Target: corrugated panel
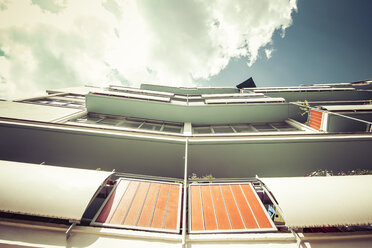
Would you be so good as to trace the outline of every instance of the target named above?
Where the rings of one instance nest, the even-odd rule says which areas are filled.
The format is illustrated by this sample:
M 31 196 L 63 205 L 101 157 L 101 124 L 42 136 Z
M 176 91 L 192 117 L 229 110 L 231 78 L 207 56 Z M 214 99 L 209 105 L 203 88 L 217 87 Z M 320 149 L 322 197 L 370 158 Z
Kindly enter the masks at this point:
M 166 232 L 174 232 L 178 233 L 180 229 L 181 189 L 181 184 L 140 180 L 126 179 L 120 178 L 117 183 L 93 221 L 92 224 L 97 225 L 110 226 L 134 229 L 147 230 L 154 230 Z
M 311 128 L 313 128 L 317 130 L 320 130 L 321 124 L 322 122 L 323 112 L 317 111 L 315 110 L 311 110 L 310 120 L 310 124 L 309 124 Z
M 190 233 L 205 233 L 228 232 L 249 232 L 272 231 L 277 229 L 269 217 L 262 203 L 258 197 L 251 184 L 247 183 L 239 184 L 193 184 L 189 186 L 189 227 Z
M 302 177 L 280 178 L 264 178 L 260 179 L 272 193 L 277 201 L 279 206 L 283 213 L 283 217 L 288 227 L 297 228 L 312 227 L 358 225 L 368 225 L 372 224 L 372 175 L 364 175 L 362 176 L 343 176 L 321 177 Z

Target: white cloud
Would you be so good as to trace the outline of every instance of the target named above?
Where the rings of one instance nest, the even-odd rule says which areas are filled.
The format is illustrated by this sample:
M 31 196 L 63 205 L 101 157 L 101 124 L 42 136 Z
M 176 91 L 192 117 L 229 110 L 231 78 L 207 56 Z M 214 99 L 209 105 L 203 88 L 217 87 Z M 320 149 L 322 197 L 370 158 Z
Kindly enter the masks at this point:
M 271 49 L 265 49 L 264 52 L 265 50 L 265 54 L 268 60 L 269 59 L 272 57 L 272 52 L 275 50 Z
M 291 14 L 296 8 L 296 0 L 248 0 L 234 1 L 216 0 L 204 1 L 200 0 L 188 1 L 155 1 L 151 0 L 129 1 L 104 0 L 100 1 L 67 0 L 19 0 L 15 1 L 2 1 L 0 11 L 0 97 L 12 98 L 41 92 L 47 88 L 56 88 L 87 84 L 99 85 L 120 83 L 137 86 L 140 82 L 149 82 L 174 85 L 192 85 L 195 79 L 207 79 L 224 69 L 232 57 L 246 57 L 249 66 L 256 61 L 259 49 L 264 48 L 270 43 L 275 30 L 280 29 L 284 35 L 284 30 L 292 24 Z M 265 49 L 266 57 L 270 57 L 272 49 Z

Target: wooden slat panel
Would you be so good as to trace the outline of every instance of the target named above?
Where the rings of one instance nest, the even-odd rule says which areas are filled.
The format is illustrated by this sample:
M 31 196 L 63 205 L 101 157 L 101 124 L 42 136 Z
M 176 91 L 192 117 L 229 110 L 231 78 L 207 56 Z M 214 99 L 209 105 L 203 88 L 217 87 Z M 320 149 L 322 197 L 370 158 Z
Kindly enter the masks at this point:
M 159 183 L 145 180 L 123 179 L 119 179 L 118 184 L 112 192 L 94 222 L 98 223 L 115 225 L 117 227 L 129 228 L 133 229 L 154 230 L 169 232 L 179 232 L 181 215 L 180 217 L 180 206 L 182 193 L 180 184 L 167 183 L 163 182 Z
M 315 115 L 321 116 L 323 112 L 318 111 L 314 110 L 312 110 L 311 113 Z
M 142 208 L 144 202 L 149 188 L 150 184 L 146 182 L 140 182 L 140 184 L 137 191 L 127 215 L 125 219 L 123 224 L 126 225 L 130 225 L 135 226 L 137 223 L 138 218 L 140 215 Z
M 319 130 L 321 125 L 320 123 L 312 123 L 311 122 L 310 127 L 315 127 L 315 129 Z
M 311 119 L 312 121 L 321 122 L 322 118 L 321 117 L 317 118 L 319 117 L 312 117 Z
M 202 186 L 201 187 L 202 195 L 203 209 L 204 219 L 205 229 L 208 230 L 217 230 L 217 226 L 213 203 L 211 194 L 210 190 L 209 185 L 204 185 Z
M 177 229 L 178 211 L 179 198 L 180 186 L 178 185 L 170 185 L 170 190 L 168 202 L 166 217 L 164 229 Z
M 221 230 L 230 230 L 231 228 L 229 220 L 227 214 L 225 206 L 223 200 L 221 192 L 220 187 L 219 185 L 210 185 L 213 197 L 214 204 L 216 213 L 216 217 L 218 222 L 218 229 Z
M 275 230 L 275 227 L 270 220 L 268 215 L 256 193 L 250 184 L 236 184 L 208 184 L 190 185 L 191 231 L 194 232 L 218 232 L 222 231 L 231 232 L 235 230 L 240 232 L 246 230 L 246 232 L 269 229 Z
M 313 121 L 309 124 L 312 126 L 316 126 L 320 127 L 321 125 L 321 123 L 319 122 L 313 122 Z
M 317 114 L 321 114 L 323 112 L 315 110 L 311 110 L 311 112 Z
M 244 184 L 246 185 L 241 185 L 244 193 L 256 218 L 260 228 L 272 228 L 272 226 L 265 212 L 260 203 L 259 203 L 255 193 L 253 191 L 251 186 Z
M 126 181 L 120 180 L 114 191 L 111 195 L 110 198 L 106 203 L 99 216 L 96 220 L 96 222 L 105 223 L 105 222 L 109 222 L 117 207 L 122 197 L 126 190 L 129 183 L 130 182 Z
M 237 204 L 240 210 L 240 212 L 245 223 L 246 228 L 249 229 L 254 229 L 258 228 L 258 225 L 257 224 L 250 208 L 248 205 L 247 201 L 240 187 L 240 185 L 234 184 L 236 185 L 231 185 L 232 190 L 234 194 Z
M 241 218 L 237 207 L 234 200 L 232 193 L 230 189 L 230 185 L 221 185 L 221 188 L 222 192 L 225 202 L 228 212 L 230 219 L 231 224 L 233 229 L 244 229 L 244 225 Z
M 310 123 L 310 127 L 315 128 L 313 129 L 319 130 L 321 125 L 321 123 L 312 123 L 314 122 Z
M 311 117 L 311 121 L 315 121 L 320 122 L 322 121 L 322 117 L 313 117 L 315 116 Z
M 153 215 L 154 210 L 158 193 L 160 186 L 160 184 L 158 183 L 151 183 L 147 198 L 146 198 L 142 212 L 138 222 L 137 226 L 148 227 L 150 226 L 151 222 L 150 222 Z
M 198 185 L 191 185 L 190 189 L 191 213 L 191 230 L 193 231 L 197 231 L 204 230 L 203 215 L 203 211 L 201 203 L 200 194 L 200 186 Z
M 316 130 L 320 130 L 320 124 L 311 124 L 310 127 L 316 129 Z
M 323 113 L 319 111 L 312 110 L 311 112 L 310 121 L 310 127 L 314 128 L 315 129 L 320 130 L 322 119 Z
M 316 121 L 321 122 L 322 118 L 323 117 L 316 117 L 312 116 L 311 119 L 311 121 Z
M 311 122 L 313 124 L 321 124 L 321 120 L 316 120 L 312 119 Z
M 160 189 L 158 197 L 152 222 L 151 227 L 156 228 L 163 228 L 164 219 L 166 210 L 168 196 L 169 188 L 169 184 L 162 184 L 160 187 Z
M 311 117 L 312 120 L 321 120 L 322 119 L 322 115 L 318 116 L 316 116 L 312 114 Z
M 111 220 L 110 221 L 111 224 L 122 224 L 122 220 L 123 221 L 132 202 L 134 196 L 137 190 L 137 188 L 139 184 L 139 182 L 133 181 L 131 181 L 129 185 L 118 206 L 118 207 L 113 215 Z

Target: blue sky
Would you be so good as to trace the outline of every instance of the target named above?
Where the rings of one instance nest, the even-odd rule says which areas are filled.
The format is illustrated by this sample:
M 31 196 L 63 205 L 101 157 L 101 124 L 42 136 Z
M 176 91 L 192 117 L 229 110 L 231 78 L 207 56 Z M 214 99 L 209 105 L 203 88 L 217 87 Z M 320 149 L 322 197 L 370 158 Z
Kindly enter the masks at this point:
M 270 59 L 266 58 L 261 50 L 259 60 L 250 67 L 246 67 L 246 58 L 232 59 L 228 66 L 217 75 L 208 80 L 218 85 L 232 85 L 237 84 L 252 76 L 258 86 L 275 86 L 298 85 L 304 83 L 331 83 L 356 81 L 366 79 L 372 79 L 372 21 L 371 17 L 372 1 L 368 0 L 359 0 L 355 1 L 345 0 L 309 0 L 297 2 L 298 11 L 292 15 L 294 23 L 286 30 L 284 39 L 280 36 L 280 32 L 276 31 L 272 40 L 274 50 Z
M 258 86 L 275 86 L 298 85 L 304 83 L 327 83 L 348 82 L 372 78 L 371 45 L 372 31 L 369 12 L 372 8 L 372 0 L 347 0 L 233 0 L 191 0 L 185 1 L 163 0 L 20 0 L 14 1 L 0 0 L 0 98 L 11 99 L 45 94 L 45 89 L 54 89 L 87 85 L 105 86 L 111 84 L 120 84 L 137 88 L 142 83 L 151 83 L 175 86 L 234 86 L 252 76 Z

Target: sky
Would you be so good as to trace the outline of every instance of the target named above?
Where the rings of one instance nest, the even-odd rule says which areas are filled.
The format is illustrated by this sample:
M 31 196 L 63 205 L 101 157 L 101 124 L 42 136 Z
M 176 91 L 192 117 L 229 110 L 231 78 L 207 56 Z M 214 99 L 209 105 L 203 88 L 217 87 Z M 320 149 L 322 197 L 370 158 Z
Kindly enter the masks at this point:
M 348 82 L 372 78 L 371 42 L 372 36 L 371 20 L 369 11 L 372 7 L 372 0 L 324 0 L 231 0 L 187 0 L 137 0 L 0 0 L 0 98 L 12 99 L 43 95 L 45 90 L 87 85 L 105 86 L 112 84 L 138 87 L 142 83 L 151 83 L 175 86 L 224 86 L 233 87 L 252 76 L 258 86 L 286 86 L 307 83 L 327 83 Z

